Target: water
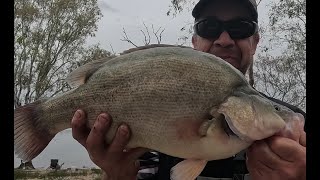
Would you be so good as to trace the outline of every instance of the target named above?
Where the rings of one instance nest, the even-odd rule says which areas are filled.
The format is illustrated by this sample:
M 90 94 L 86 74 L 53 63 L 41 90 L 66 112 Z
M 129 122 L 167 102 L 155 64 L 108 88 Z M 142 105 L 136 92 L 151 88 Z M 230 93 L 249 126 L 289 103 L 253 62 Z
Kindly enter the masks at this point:
M 72 136 L 71 129 L 66 129 L 55 136 L 45 149 L 45 150 L 40 153 L 36 158 L 32 160 L 32 162 L 35 168 L 49 168 L 51 159 L 59 159 L 58 165 L 63 163 L 62 169 L 70 168 L 88 168 L 97 167 L 91 160 L 85 148 L 75 140 Z M 19 166 L 21 160 L 14 154 L 14 166 L 15 168 Z

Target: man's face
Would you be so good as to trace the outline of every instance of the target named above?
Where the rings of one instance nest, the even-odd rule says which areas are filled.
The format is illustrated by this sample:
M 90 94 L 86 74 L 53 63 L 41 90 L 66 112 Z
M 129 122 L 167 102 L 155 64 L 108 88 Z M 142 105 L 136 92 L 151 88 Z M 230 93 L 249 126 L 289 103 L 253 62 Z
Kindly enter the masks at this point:
M 258 33 L 246 38 L 238 39 L 233 39 L 227 31 L 223 31 L 222 33 L 215 38 L 205 38 L 195 35 L 192 37 L 192 41 L 194 48 L 200 51 L 207 52 L 215 55 L 223 59 L 228 62 L 236 68 L 240 70 L 244 75 L 249 67 L 253 60 L 253 56 L 255 53 L 257 45 L 259 41 L 259 37 Z M 210 17 L 214 17 L 218 20 L 223 22 L 241 18 L 250 19 L 249 10 L 245 7 L 241 5 L 237 4 L 231 0 L 219 0 L 219 4 L 212 2 L 209 6 L 205 8 L 201 15 L 200 19 L 210 16 Z

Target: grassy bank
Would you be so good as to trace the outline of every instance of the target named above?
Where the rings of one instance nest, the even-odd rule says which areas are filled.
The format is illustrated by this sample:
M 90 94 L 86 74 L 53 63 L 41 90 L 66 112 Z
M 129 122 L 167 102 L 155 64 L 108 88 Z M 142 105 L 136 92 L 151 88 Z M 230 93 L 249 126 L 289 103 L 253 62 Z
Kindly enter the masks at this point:
M 14 179 L 17 180 L 27 179 L 30 180 L 99 180 L 101 179 L 101 175 L 102 173 L 100 169 L 76 169 L 70 170 L 72 169 L 52 170 L 40 170 L 42 169 L 27 170 L 15 169 L 14 172 Z

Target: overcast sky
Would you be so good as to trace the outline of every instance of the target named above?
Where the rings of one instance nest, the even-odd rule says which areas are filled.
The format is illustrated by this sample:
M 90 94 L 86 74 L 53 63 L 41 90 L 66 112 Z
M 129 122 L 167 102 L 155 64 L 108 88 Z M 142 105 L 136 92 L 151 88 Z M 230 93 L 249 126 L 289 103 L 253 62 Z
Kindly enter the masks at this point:
M 88 44 L 100 43 L 104 49 L 111 50 L 111 45 L 115 53 L 119 53 L 129 48 L 133 47 L 131 44 L 121 41 L 123 33 L 121 29 L 125 28 L 131 40 L 138 45 L 143 45 L 143 34 L 139 31 L 144 28 L 143 26 L 143 22 L 151 28 L 152 23 L 156 29 L 160 27 L 165 28 L 162 43 L 170 44 L 174 44 L 178 43 L 178 39 L 181 34 L 180 30 L 185 24 L 193 21 L 190 11 L 186 11 L 174 18 L 165 14 L 168 11 L 171 0 L 100 0 L 99 5 L 104 16 L 103 17 L 98 24 L 98 30 L 95 37 L 88 40 Z M 70 129 L 60 133 L 54 138 L 40 155 L 33 160 L 33 163 L 36 168 L 47 168 L 50 164 L 50 159 L 59 159 L 59 163 L 65 163 L 62 168 L 73 167 L 96 167 L 91 161 L 85 149 L 77 142 L 72 138 Z M 259 22 L 265 22 L 268 8 L 265 3 L 271 2 L 269 1 L 263 0 L 258 8 L 259 12 Z M 20 161 L 15 154 L 14 163 L 14 167 L 19 166 Z M 152 42 L 156 42 L 154 38 Z
M 111 50 L 111 45 L 116 53 L 119 53 L 133 46 L 127 42 L 121 41 L 123 37 L 123 29 L 124 27 L 130 39 L 137 45 L 143 45 L 144 36 L 139 30 L 144 29 L 143 22 L 148 26 L 150 31 L 152 30 L 151 25 L 154 25 L 155 29 L 162 27 L 164 30 L 162 43 L 171 44 L 181 43 L 177 40 L 182 34 L 180 30 L 183 26 L 194 21 L 189 10 L 184 11 L 176 17 L 168 16 L 166 14 L 171 4 L 171 0 L 100 0 L 99 3 L 101 9 L 104 16 L 98 23 L 99 28 L 95 37 L 88 40 L 88 44 L 100 43 L 104 49 Z M 269 0 L 263 0 L 259 6 L 259 22 L 265 22 L 266 20 L 267 8 L 265 3 L 271 2 Z M 153 36 L 153 43 L 157 43 L 156 42 Z M 190 42 L 186 45 L 191 45 Z
M 143 45 L 144 37 L 140 30 L 145 30 L 143 24 L 144 23 L 148 26 L 150 31 L 152 31 L 151 25 L 153 25 L 155 29 L 164 28 L 162 43 L 177 44 L 179 35 L 181 35 L 180 28 L 192 20 L 191 15 L 184 13 L 175 18 L 166 15 L 170 4 L 170 0 L 110 0 L 108 1 L 99 1 L 103 16 L 99 23 L 99 28 L 96 34 L 96 36 L 88 41 L 90 44 L 95 43 L 100 43 L 102 47 L 108 50 L 111 50 L 110 45 L 112 45 L 114 51 L 118 53 L 129 48 L 134 47 L 130 44 L 120 40 L 123 36 L 123 29 L 124 27 L 129 38 L 137 45 Z M 153 36 L 152 42 L 156 42 Z

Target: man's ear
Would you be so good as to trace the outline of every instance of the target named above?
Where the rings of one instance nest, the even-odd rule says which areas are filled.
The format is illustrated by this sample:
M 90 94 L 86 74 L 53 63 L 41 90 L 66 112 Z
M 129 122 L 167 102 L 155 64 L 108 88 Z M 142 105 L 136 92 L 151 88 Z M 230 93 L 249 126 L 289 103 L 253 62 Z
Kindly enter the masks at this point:
M 205 52 L 209 52 L 210 49 L 213 43 L 213 41 L 206 39 L 201 37 L 196 34 L 193 34 L 192 39 L 193 48 L 200 51 Z
M 197 43 L 197 39 L 198 41 L 197 36 L 198 35 L 193 34 L 192 37 L 192 44 L 194 48 Z
M 256 51 L 258 43 L 259 43 L 260 37 L 259 33 L 255 33 L 253 36 L 252 47 L 253 52 L 251 53 L 254 55 Z

